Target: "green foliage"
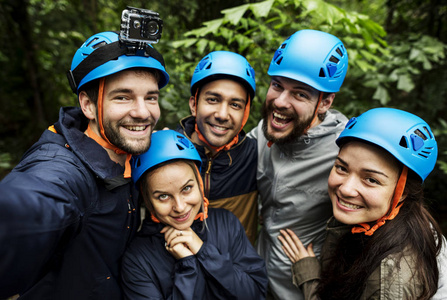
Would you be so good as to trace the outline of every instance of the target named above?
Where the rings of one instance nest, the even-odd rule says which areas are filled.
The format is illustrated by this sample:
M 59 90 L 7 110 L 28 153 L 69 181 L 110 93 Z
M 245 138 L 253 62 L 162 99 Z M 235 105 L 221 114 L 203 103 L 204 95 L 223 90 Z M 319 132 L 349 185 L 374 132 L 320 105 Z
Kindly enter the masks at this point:
M 0 88 L 0 135 L 1 169 L 15 164 L 22 154 L 39 136 L 43 129 L 57 120 L 59 106 L 77 105 L 77 100 L 68 87 L 65 76 L 75 50 L 93 33 L 108 30 L 118 30 L 121 11 L 128 5 L 147 8 L 159 12 L 164 21 L 163 38 L 155 47 L 163 53 L 171 83 L 161 91 L 162 116 L 157 127 L 175 127 L 179 119 L 189 114 L 188 100 L 190 96 L 189 85 L 194 68 L 202 57 L 213 50 L 229 50 L 245 55 L 256 71 L 257 89 L 246 130 L 250 130 L 260 120 L 260 109 L 269 85 L 267 70 L 274 52 L 283 41 L 297 30 L 308 28 L 322 30 L 338 36 L 348 49 L 350 64 L 345 82 L 333 105 L 349 117 L 356 115 L 372 107 L 389 106 L 405 109 L 421 116 L 434 128 L 441 149 L 447 149 L 446 102 L 447 95 L 446 18 L 447 6 L 439 1 L 383 0 L 359 1 L 333 0 L 329 2 L 318 0 L 270 0 L 254 2 L 249 0 L 229 0 L 150 2 L 144 0 L 116 1 L 94 0 L 0 0 L 0 33 L 2 37 L 0 77 L 2 81 Z M 440 152 L 438 173 L 433 176 L 441 180 L 447 171 L 446 150 Z M 441 188 L 436 183 L 433 191 Z
M 309 28 L 329 32 L 341 38 L 347 47 L 350 60 L 350 69 L 346 80 L 355 83 L 352 87 L 361 88 L 365 83 L 360 79 L 365 73 L 377 71 L 377 63 L 385 63 L 384 54 L 388 55 L 390 51 L 384 38 L 386 34 L 382 26 L 375 22 L 365 15 L 347 11 L 321 0 L 296 0 L 292 1 L 280 0 L 269 0 L 261 2 L 241 5 L 230 9 L 223 10 L 221 18 L 204 22 L 202 27 L 191 30 L 184 34 L 185 39 L 173 42 L 172 47 L 179 49 L 188 48 L 191 52 L 191 46 L 195 46 L 195 57 L 201 57 L 206 53 L 217 50 L 225 50 L 234 51 L 246 56 L 256 71 L 257 85 L 257 95 L 254 108 L 246 128 L 249 129 L 256 125 L 260 118 L 260 107 L 269 84 L 269 78 L 266 71 L 275 50 L 285 39 L 297 30 Z M 348 105 L 357 94 L 349 85 L 340 92 L 345 101 L 336 102 L 337 107 L 342 106 L 346 102 L 348 110 L 343 110 L 349 114 L 357 114 L 366 106 Z M 381 102 L 377 101 L 377 105 Z

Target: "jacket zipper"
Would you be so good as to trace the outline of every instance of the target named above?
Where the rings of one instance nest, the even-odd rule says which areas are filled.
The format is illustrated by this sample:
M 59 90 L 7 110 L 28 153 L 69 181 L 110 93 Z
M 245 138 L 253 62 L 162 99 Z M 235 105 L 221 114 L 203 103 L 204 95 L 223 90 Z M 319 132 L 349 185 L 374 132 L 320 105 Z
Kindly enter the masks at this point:
M 204 177 L 204 192 L 206 197 L 207 197 L 208 199 L 209 195 L 211 180 L 211 172 L 212 162 L 212 158 L 208 158 L 208 162 L 207 169 L 205 172 Z

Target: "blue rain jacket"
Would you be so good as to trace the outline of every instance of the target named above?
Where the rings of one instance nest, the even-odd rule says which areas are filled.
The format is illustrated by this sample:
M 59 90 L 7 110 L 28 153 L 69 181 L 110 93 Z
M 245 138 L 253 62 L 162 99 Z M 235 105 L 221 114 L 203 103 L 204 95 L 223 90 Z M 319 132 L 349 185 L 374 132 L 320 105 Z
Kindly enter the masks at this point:
M 195 221 L 191 227 L 204 243 L 197 254 L 177 260 L 165 249 L 165 242 L 164 235 L 159 232 L 165 225 L 148 220 L 144 221 L 142 229 L 127 251 L 123 259 L 122 268 L 123 287 L 125 298 L 134 300 L 141 299 L 234 299 L 255 300 L 264 299 L 268 282 L 266 272 L 265 264 L 262 258 L 258 255 L 246 236 L 244 229 L 237 218 L 230 212 L 224 209 L 216 208 L 209 208 L 209 216 L 207 220 L 207 229 L 202 230 L 202 221 Z
M 19 293 L 23 299 L 122 299 L 122 293 L 118 282 L 121 257 L 140 222 L 138 208 L 137 193 L 130 181 L 123 178 L 123 167 L 110 160 L 106 151 L 92 139 L 83 133 L 89 123 L 79 108 L 61 108 L 59 121 L 55 125 L 56 133 L 46 129 L 38 142 L 27 151 L 19 164 L 0 182 L 0 299 Z

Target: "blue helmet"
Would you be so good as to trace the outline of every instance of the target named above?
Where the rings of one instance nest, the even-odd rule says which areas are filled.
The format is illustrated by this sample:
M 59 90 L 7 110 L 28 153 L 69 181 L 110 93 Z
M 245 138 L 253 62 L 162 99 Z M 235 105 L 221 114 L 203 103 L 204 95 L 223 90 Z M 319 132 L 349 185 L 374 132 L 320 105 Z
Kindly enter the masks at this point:
M 244 57 L 236 53 L 227 51 L 214 51 L 205 56 L 197 65 L 194 71 L 191 82 L 191 95 L 193 95 L 198 87 L 210 81 L 225 78 L 233 78 L 237 81 L 240 82 L 247 88 L 252 100 L 254 97 L 256 88 L 255 77 L 255 71 Z
M 172 130 L 163 130 L 152 133 L 151 137 L 151 145 L 147 152 L 142 154 L 133 156 L 131 160 L 132 176 L 132 181 L 136 184 L 142 175 L 149 169 L 167 161 L 181 159 L 193 161 L 197 166 L 200 172 L 202 161 L 200 156 L 191 141 L 182 134 Z
M 120 46 L 119 35 L 115 32 L 103 32 L 94 35 L 87 39 L 81 47 L 76 51 L 72 61 L 71 69 L 67 74 L 72 89 L 75 93 L 79 92 L 80 87 L 89 82 L 127 69 L 139 67 L 155 69 L 160 71 L 161 77 L 158 84 L 160 88 L 164 87 L 169 81 L 169 76 L 165 69 L 162 55 L 155 50 L 152 46 L 148 44 L 145 50 L 141 51 L 136 54 L 127 54 L 129 50 L 124 46 Z
M 348 66 L 348 54 L 342 42 L 336 37 L 330 34 L 320 31 L 307 29 L 298 31 L 285 40 L 276 51 L 268 69 L 268 75 L 285 77 L 302 82 L 322 92 L 338 92 L 343 82 L 347 72 Z
M 437 158 L 438 150 L 435 138 L 429 126 L 424 120 L 413 114 L 401 110 L 390 108 L 376 108 L 367 111 L 359 116 L 350 119 L 345 128 L 336 141 L 337 145 L 340 146 L 351 139 L 358 139 L 366 141 L 381 147 L 387 151 L 399 161 L 417 174 L 424 181 L 434 168 Z

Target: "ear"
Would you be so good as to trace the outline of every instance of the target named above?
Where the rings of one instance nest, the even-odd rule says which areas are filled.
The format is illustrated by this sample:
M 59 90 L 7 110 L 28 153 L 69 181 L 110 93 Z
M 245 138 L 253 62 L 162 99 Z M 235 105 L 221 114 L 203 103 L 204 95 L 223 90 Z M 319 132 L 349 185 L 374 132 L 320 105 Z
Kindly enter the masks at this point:
M 321 104 L 320 102 L 319 108 L 317 113 L 319 114 L 323 114 L 327 112 L 325 111 L 328 111 L 332 105 L 333 101 L 335 97 L 335 93 L 330 93 L 326 98 L 322 99 Z
M 97 117 L 96 110 L 96 105 L 89 97 L 85 91 L 81 91 L 78 97 L 79 99 L 80 106 L 85 116 L 90 120 L 96 120 L 96 115 Z
M 193 96 L 191 96 L 189 100 L 189 105 L 191 113 L 192 116 L 196 117 L 197 112 L 196 114 L 197 109 L 195 101 L 195 97 Z

